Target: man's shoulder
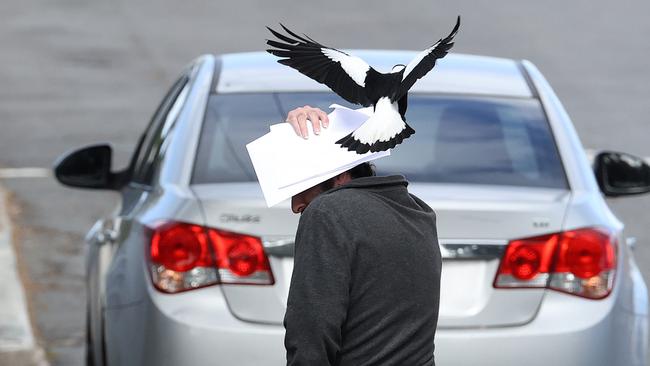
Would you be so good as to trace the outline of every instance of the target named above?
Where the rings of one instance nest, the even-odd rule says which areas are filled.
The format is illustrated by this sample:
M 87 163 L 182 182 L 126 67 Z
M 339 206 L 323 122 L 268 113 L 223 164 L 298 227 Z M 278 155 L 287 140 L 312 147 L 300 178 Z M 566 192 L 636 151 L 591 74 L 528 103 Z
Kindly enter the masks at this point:
M 305 211 L 306 212 L 310 207 L 324 213 L 331 213 L 335 212 L 340 215 L 342 213 L 347 211 L 352 208 L 357 207 L 363 202 L 367 202 L 366 194 L 363 189 L 346 189 L 342 190 L 337 190 L 321 194 L 314 199 L 309 205 Z

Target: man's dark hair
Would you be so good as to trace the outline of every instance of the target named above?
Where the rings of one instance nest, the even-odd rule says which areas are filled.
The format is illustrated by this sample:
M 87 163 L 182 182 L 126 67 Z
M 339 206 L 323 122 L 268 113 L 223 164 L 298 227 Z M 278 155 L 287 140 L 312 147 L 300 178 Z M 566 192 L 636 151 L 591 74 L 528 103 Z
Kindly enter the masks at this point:
M 370 162 L 367 162 L 360 164 L 349 170 L 352 179 L 364 177 L 375 176 L 376 174 L 375 170 L 375 166 L 371 163 Z
M 356 166 L 352 168 L 347 171 L 350 175 L 352 179 L 374 176 L 376 175 L 375 168 L 373 164 L 369 162 L 365 162 Z M 333 188 L 334 187 L 334 183 L 336 176 L 321 183 L 320 187 L 323 192 Z

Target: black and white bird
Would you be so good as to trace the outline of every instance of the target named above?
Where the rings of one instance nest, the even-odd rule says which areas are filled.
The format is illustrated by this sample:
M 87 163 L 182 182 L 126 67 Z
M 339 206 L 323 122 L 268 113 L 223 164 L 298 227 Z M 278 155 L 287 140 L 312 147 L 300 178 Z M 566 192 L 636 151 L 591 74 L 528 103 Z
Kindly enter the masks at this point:
M 306 35 L 300 36 L 280 24 L 288 35 L 284 35 L 268 27 L 269 31 L 280 41 L 267 40 L 267 44 L 273 48 L 266 51 L 281 58 L 278 62 L 291 67 L 311 78 L 328 86 L 333 91 L 349 102 L 367 107 L 374 106 L 374 113 L 367 121 L 354 131 L 336 142 L 343 147 L 360 154 L 386 150 L 394 147 L 415 132 L 406 122 L 405 115 L 407 108 L 407 93 L 416 81 L 433 69 L 437 60 L 445 56 L 454 43 L 452 41 L 458 30 L 460 23 L 460 15 L 455 26 L 449 35 L 418 54 L 408 65 L 395 65 L 389 73 L 381 73 L 377 71 L 360 58 L 321 44 Z

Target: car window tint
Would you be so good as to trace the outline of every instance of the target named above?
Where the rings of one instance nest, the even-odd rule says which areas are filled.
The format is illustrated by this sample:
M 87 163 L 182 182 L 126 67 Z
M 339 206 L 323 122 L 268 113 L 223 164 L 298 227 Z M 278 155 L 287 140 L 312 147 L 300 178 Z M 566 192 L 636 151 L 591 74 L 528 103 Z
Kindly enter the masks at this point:
M 411 181 L 453 183 L 468 183 L 557 188 L 566 188 L 567 184 L 562 165 L 556 147 L 540 104 L 537 100 L 455 96 L 451 97 L 413 95 L 408 99 L 407 121 L 417 132 L 391 152 L 391 156 L 377 161 L 376 166 L 379 174 L 403 173 Z
M 152 173 L 154 169 L 154 163 L 166 135 L 169 131 L 183 102 L 187 92 L 188 84 L 188 76 L 184 75 L 175 82 L 161 102 L 153 116 L 151 121 L 145 131 L 144 137 L 136 152 L 137 155 L 134 160 L 134 167 L 132 181 L 147 185 L 151 184 Z
M 212 95 L 209 99 L 193 172 L 192 183 L 226 182 L 255 181 L 256 176 L 246 150 L 245 145 L 268 132 L 270 125 L 285 121 L 288 110 L 300 106 L 308 105 L 326 110 L 333 103 L 349 105 L 343 101 L 337 96 L 329 93 L 283 94 L 261 93 L 246 93 L 244 94 L 232 94 Z
M 391 156 L 374 161 L 379 174 L 404 174 L 409 181 L 417 182 L 466 183 L 558 188 L 567 188 L 566 177 L 548 124 L 539 101 L 532 99 L 411 94 L 408 101 L 407 121 L 417 132 L 391 152 Z M 255 174 L 245 148 L 246 144 L 268 132 L 270 124 L 284 122 L 288 110 L 307 104 L 327 111 L 331 103 L 350 105 L 331 93 L 253 93 L 212 95 L 209 101 L 196 161 L 192 183 L 255 181 Z
M 199 144 L 199 148 L 192 178 L 193 182 L 226 182 L 249 181 L 255 180 L 255 175 L 244 145 L 269 131 L 269 125 L 283 121 L 282 113 L 277 102 L 272 94 L 233 94 L 210 98 L 207 107 Z
M 165 153 L 171 139 L 170 137 L 182 108 L 185 104 L 190 87 L 190 83 L 186 83 L 176 98 L 168 113 L 165 117 L 158 134 L 153 141 L 148 158 L 149 163 L 145 175 L 145 181 L 151 182 L 156 171 Z

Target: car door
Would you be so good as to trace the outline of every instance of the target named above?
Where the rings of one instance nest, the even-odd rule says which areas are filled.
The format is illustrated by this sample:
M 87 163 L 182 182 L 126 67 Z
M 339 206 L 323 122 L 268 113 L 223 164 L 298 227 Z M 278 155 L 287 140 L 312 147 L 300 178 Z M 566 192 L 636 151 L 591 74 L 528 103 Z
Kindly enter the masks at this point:
M 95 365 L 104 365 L 104 359 L 101 341 L 105 335 L 103 310 L 107 307 L 107 275 L 110 267 L 128 268 L 128 256 L 121 256 L 121 245 L 128 236 L 133 219 L 133 214 L 145 199 L 151 189 L 153 176 L 156 166 L 156 157 L 169 129 L 170 124 L 173 124 L 184 102 L 191 84 L 190 77 L 192 66 L 175 81 L 156 110 L 147 127 L 139 139 L 129 166 L 130 181 L 121 191 L 120 203 L 112 215 L 98 220 L 88 234 L 86 240 L 88 245 L 87 258 L 88 323 L 89 341 L 92 350 L 89 354 Z M 125 304 L 123 296 L 118 296 L 115 305 Z

